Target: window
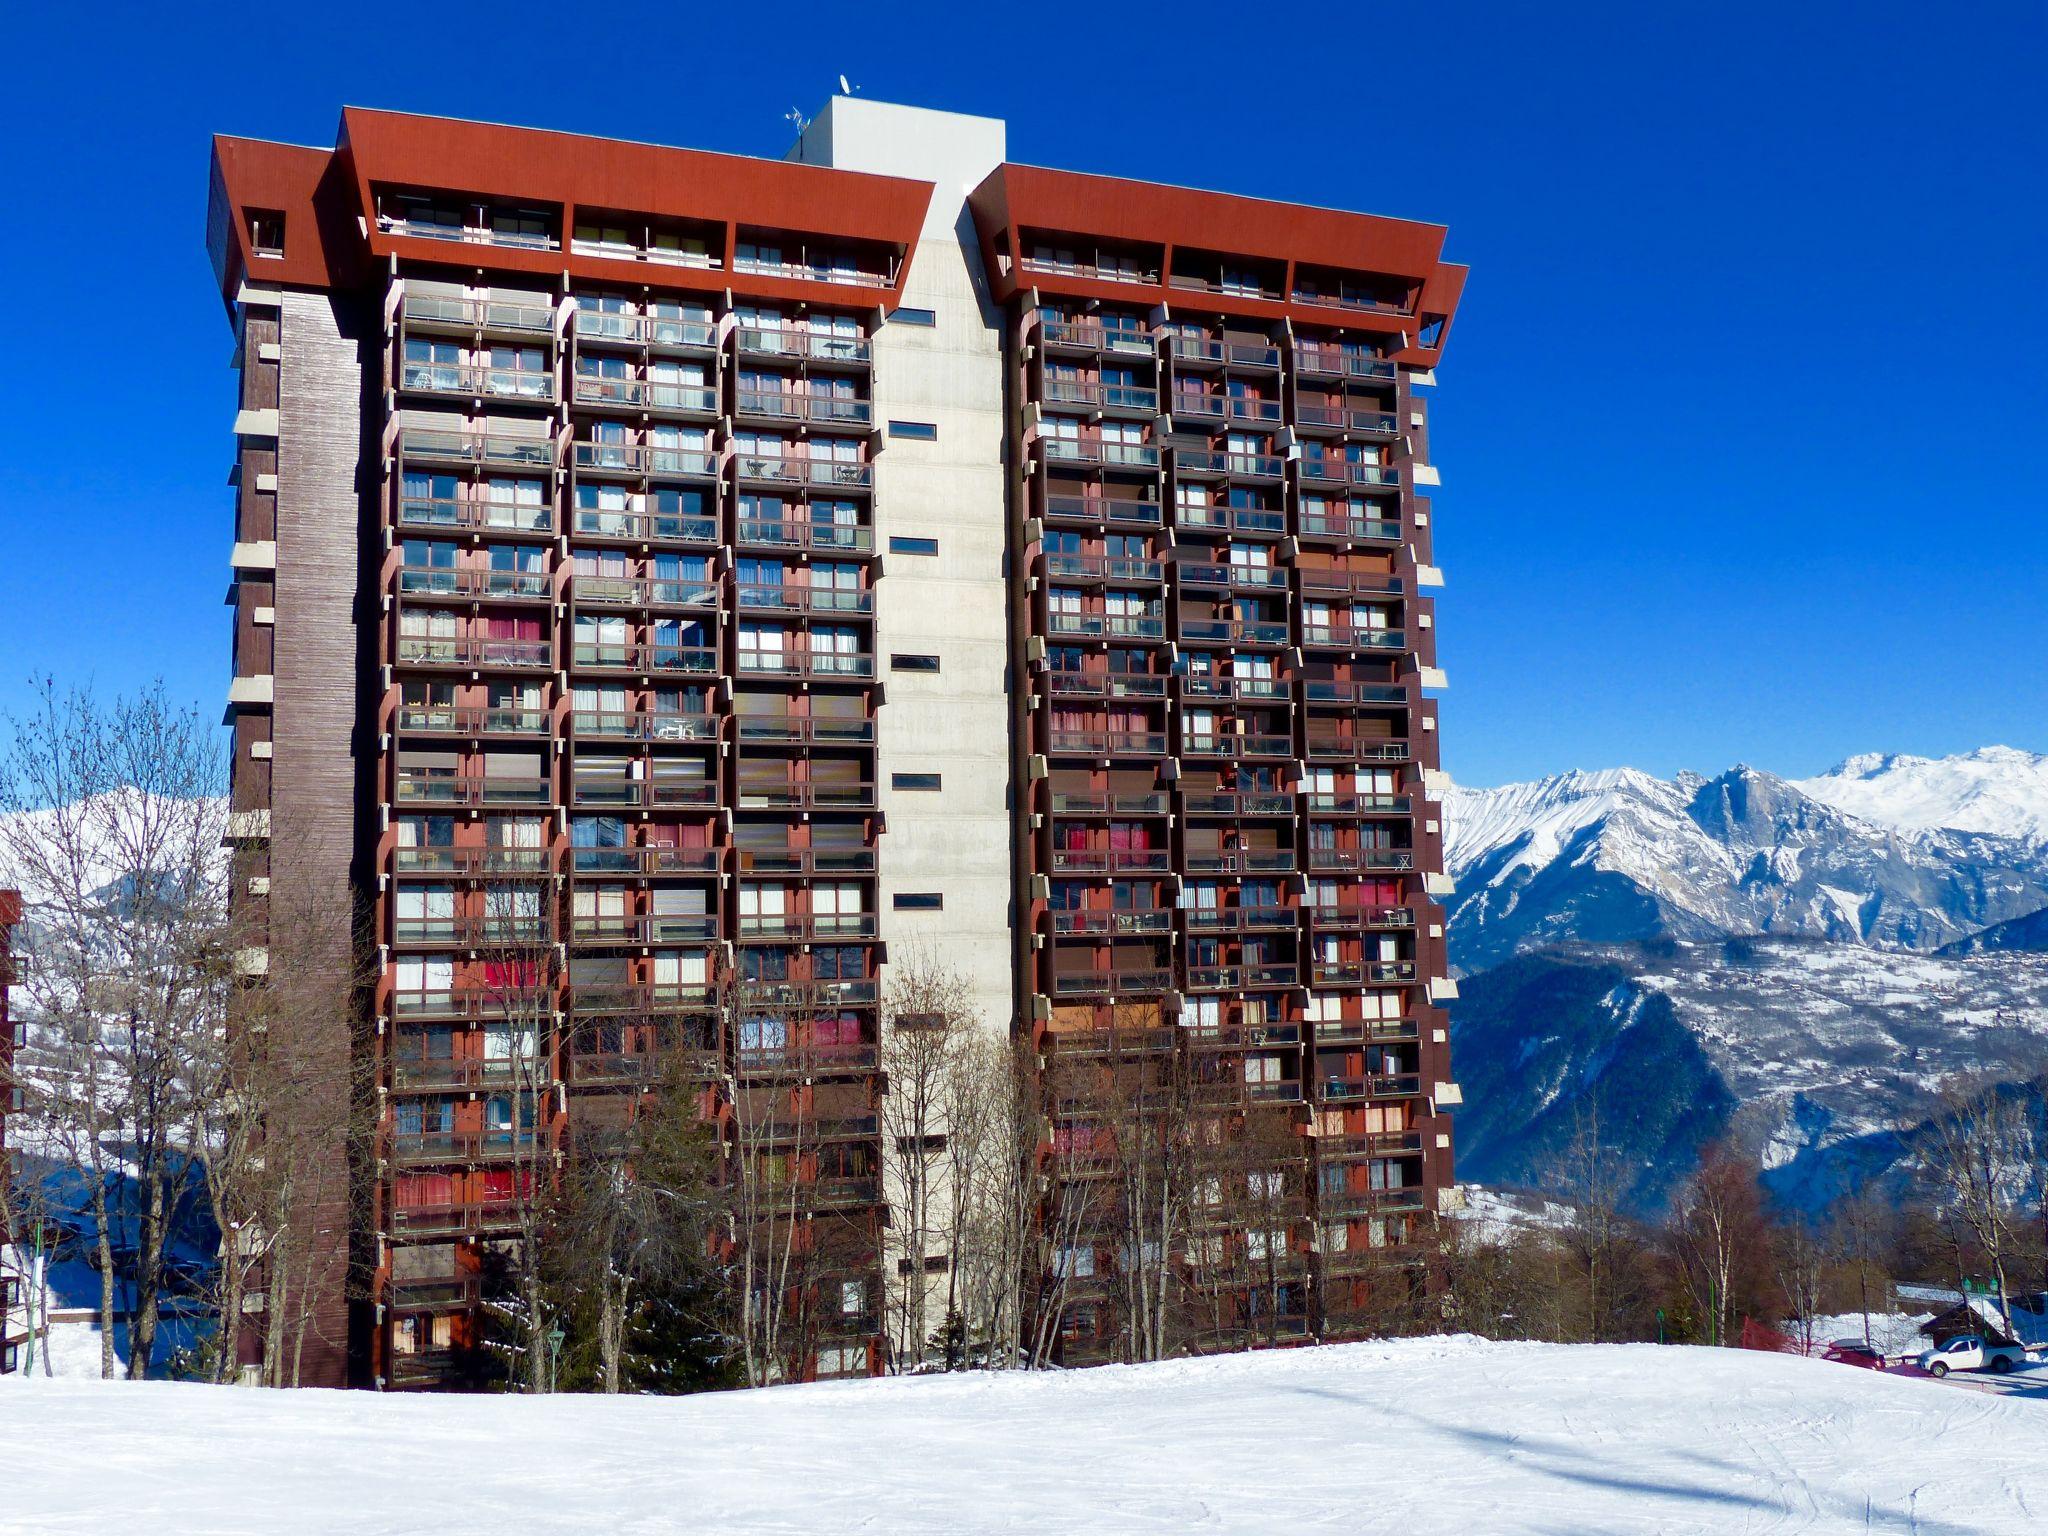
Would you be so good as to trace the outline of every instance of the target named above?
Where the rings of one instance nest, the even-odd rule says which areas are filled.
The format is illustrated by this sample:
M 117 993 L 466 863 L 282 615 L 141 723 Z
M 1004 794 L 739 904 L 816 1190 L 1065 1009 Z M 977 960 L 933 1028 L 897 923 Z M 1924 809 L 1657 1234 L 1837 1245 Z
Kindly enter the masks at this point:
M 890 314 L 889 319 L 895 323 L 925 327 L 936 326 L 936 312 L 930 309 L 907 307 L 899 307 Z
M 938 892 L 903 892 L 893 895 L 893 909 L 901 911 L 936 911 L 943 909 L 943 895 Z
M 890 437 L 908 440 L 935 441 L 937 436 L 937 424 L 926 422 L 891 420 L 888 427 Z
M 256 255 L 281 256 L 285 248 L 285 216 L 283 212 L 269 209 L 250 208 L 246 210 L 251 251 Z
M 920 556 L 936 556 L 939 551 L 939 541 L 935 538 L 893 536 L 889 539 L 888 548 L 890 553 Z
M 891 776 L 891 789 L 903 791 L 938 791 L 941 787 L 941 774 L 934 772 L 893 772 Z
M 939 656 L 932 654 L 900 653 L 891 653 L 890 668 L 894 671 L 938 673 L 941 669 Z

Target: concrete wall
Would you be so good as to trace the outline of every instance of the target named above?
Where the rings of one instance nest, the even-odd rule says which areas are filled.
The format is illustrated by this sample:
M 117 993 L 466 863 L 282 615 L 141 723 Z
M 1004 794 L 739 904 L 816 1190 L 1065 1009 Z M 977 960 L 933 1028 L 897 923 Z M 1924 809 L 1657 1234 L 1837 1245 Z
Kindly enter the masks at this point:
M 893 966 L 925 956 L 970 981 L 985 1027 L 1007 1031 L 1012 1015 L 1007 612 L 1002 337 L 965 206 L 965 196 L 1006 156 L 1003 122 L 839 96 L 809 126 L 791 157 L 847 169 L 928 179 L 936 186 L 904 296 L 904 306 L 935 311 L 936 325 L 884 324 L 876 340 L 874 378 L 876 420 L 933 423 L 936 441 L 886 440 L 877 467 L 877 533 L 885 567 L 877 598 L 877 648 L 887 693 L 877 742 L 881 805 L 888 820 L 880 856 L 881 928 Z M 894 653 L 937 654 L 943 669 L 937 674 L 890 671 Z M 939 912 L 896 912 L 896 893 L 936 891 L 945 903 Z M 940 773 L 940 791 L 896 791 L 893 773 Z M 891 537 L 937 539 L 936 557 L 894 553 Z

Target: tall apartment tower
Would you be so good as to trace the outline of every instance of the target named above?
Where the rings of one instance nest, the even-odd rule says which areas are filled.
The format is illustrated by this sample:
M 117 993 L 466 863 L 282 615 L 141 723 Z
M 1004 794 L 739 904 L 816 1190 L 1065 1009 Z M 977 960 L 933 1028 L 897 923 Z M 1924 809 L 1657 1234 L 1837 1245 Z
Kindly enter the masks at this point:
M 1220 1206 L 1181 1256 L 1215 1298 L 1216 1340 L 1335 1336 L 1364 1325 L 1409 1232 L 1451 1182 L 1435 713 L 1426 412 L 1421 403 L 1462 285 L 1438 227 L 1009 164 L 1002 123 L 836 97 L 780 162 L 349 108 L 333 150 L 216 138 L 208 242 L 238 344 L 233 818 L 243 901 L 273 911 L 269 957 L 363 994 L 296 1047 L 355 1077 L 370 1145 L 365 1187 L 338 1190 L 312 1214 L 325 1239 L 307 1381 L 444 1385 L 479 1338 L 479 1287 L 558 1155 L 623 1126 L 665 1062 L 698 1063 L 703 1113 L 798 1185 L 804 1255 L 796 1375 L 862 1374 L 882 1368 L 881 1007 L 891 968 L 930 964 L 962 979 L 984 1024 L 1036 1047 L 1049 1127 L 1041 1159 L 1047 1209 L 1100 1175 L 1106 1102 L 1073 1093 L 1074 1073 L 1141 1085 L 1261 1152 L 1247 1180 L 1266 1204 Z M 1116 1260 L 1108 1237 L 1081 1222 L 1059 1245 L 1063 1353 L 1081 1361 L 1105 1347 L 1093 1285 Z

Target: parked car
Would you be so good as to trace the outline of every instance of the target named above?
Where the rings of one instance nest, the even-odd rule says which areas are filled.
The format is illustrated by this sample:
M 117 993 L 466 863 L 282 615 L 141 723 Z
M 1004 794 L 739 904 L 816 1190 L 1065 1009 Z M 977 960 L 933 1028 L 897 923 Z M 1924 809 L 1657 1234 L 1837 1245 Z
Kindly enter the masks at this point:
M 2022 1345 L 1992 1343 L 1977 1334 L 1956 1335 L 1934 1348 L 1923 1352 L 1916 1360 L 1919 1366 L 1935 1377 L 1945 1376 L 1952 1370 L 1987 1370 L 1995 1374 L 2005 1374 L 2024 1362 L 2027 1355 Z
M 1885 1370 L 1886 1360 L 1881 1352 L 1859 1340 L 1844 1339 L 1834 1341 L 1827 1345 L 1822 1354 L 1824 1360 L 1875 1370 Z

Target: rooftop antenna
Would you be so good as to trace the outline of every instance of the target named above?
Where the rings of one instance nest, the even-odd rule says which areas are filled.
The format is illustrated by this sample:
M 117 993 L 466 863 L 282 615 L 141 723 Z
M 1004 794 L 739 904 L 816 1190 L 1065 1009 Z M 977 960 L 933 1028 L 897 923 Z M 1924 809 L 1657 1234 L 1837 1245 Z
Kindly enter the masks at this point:
M 784 114 L 784 119 L 792 124 L 800 137 L 807 130 L 810 124 L 810 119 L 804 115 L 800 108 L 793 107 Z

